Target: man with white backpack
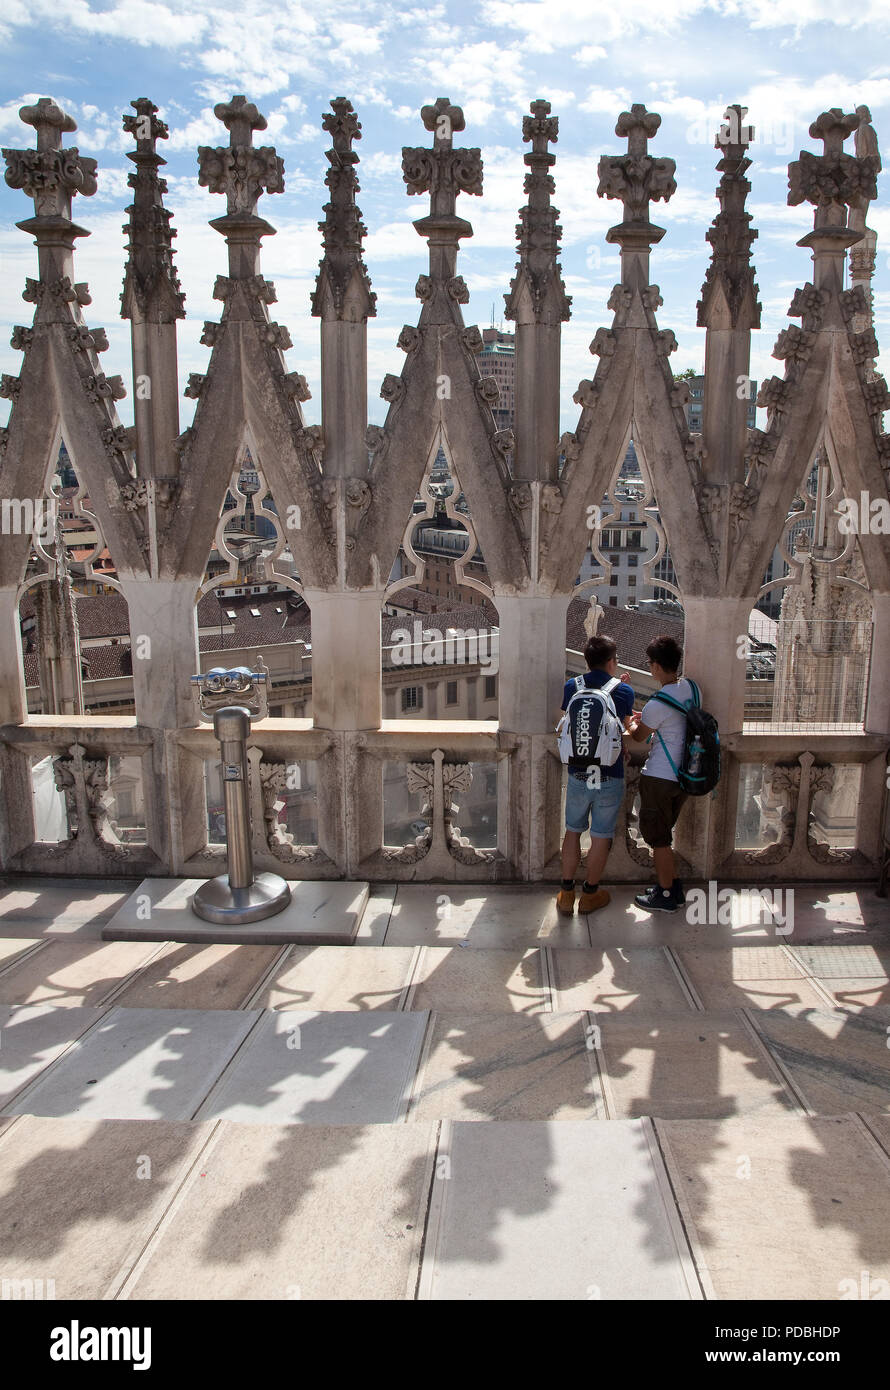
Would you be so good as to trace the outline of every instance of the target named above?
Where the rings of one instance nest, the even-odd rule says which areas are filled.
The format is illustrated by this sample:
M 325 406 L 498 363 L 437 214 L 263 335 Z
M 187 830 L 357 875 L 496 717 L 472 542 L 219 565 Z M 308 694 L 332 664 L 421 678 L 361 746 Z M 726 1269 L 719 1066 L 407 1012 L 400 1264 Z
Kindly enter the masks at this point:
M 581 859 L 580 838 L 589 825 L 591 843 L 586 862 L 586 877 L 578 903 L 579 912 L 588 913 L 608 904 L 611 895 L 598 885 L 608 857 L 618 813 L 625 792 L 623 734 L 631 725 L 635 698 L 633 688 L 617 673 L 617 648 L 613 638 L 594 635 L 583 650 L 589 671 L 565 683 L 562 705 L 563 717 L 558 728 L 560 756 L 568 766 L 566 797 L 566 831 L 562 849 L 562 882 L 556 905 L 560 915 L 572 915 L 575 899 L 574 880 Z

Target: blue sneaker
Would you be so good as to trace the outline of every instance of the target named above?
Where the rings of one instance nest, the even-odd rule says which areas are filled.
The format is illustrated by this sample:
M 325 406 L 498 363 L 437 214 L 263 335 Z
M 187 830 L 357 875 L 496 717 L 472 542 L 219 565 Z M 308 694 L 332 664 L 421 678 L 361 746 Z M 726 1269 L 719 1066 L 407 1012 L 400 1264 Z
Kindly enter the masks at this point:
M 648 911 L 676 912 L 682 904 L 676 893 L 675 887 L 668 889 L 663 889 L 656 884 L 644 893 L 636 895 L 634 901 L 640 907 Z

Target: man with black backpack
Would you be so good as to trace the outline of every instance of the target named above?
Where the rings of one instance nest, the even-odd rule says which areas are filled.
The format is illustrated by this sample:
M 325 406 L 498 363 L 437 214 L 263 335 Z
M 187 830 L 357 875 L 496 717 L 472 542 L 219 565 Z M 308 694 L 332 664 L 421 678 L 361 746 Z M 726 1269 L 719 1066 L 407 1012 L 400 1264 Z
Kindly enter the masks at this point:
M 589 640 L 583 652 L 589 668 L 583 676 L 567 681 L 564 688 L 560 729 L 560 754 L 568 766 L 565 813 L 566 831 L 562 849 L 562 882 L 556 905 L 560 915 L 572 915 L 575 901 L 574 880 L 581 859 L 580 840 L 589 823 L 591 842 L 586 864 L 586 877 L 578 903 L 579 912 L 588 913 L 608 904 L 611 895 L 598 885 L 611 847 L 614 828 L 624 793 L 624 765 L 623 732 L 631 727 L 635 691 L 617 674 L 617 646 L 612 638 L 596 635 Z
M 713 788 L 720 776 L 719 738 L 715 719 L 701 709 L 700 691 L 694 681 L 678 675 L 684 650 L 672 636 L 659 636 L 646 649 L 651 673 L 662 689 L 646 703 L 629 733 L 634 741 L 652 740 L 652 747 L 640 777 L 640 807 L 639 826 L 642 837 L 652 849 L 658 883 L 635 898 L 635 903 L 646 910 L 673 912 L 686 901 L 682 885 L 676 876 L 672 842 L 673 828 L 688 795 L 703 795 Z

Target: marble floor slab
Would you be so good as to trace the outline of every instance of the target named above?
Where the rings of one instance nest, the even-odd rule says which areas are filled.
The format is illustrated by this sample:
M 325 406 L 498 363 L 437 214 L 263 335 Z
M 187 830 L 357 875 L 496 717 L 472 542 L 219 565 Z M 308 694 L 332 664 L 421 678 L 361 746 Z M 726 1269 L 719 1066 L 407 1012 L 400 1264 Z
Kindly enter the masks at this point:
M 595 1064 L 585 1033 L 586 1016 L 578 1013 L 526 1015 L 506 1014 L 435 1014 L 425 1059 L 417 1078 L 410 1114 L 412 1120 L 440 1119 L 497 1120 L 594 1119 L 603 1111 Z
M 0 1005 L 0 1108 L 5 1108 L 16 1094 L 62 1054 L 72 1043 L 102 1018 L 104 1011 L 91 1008 L 75 1007 L 59 1008 L 47 1005 L 31 1006 Z
M 112 1008 L 84 1040 L 74 1047 L 6 1109 L 7 1113 L 90 1119 L 189 1119 L 260 1016 L 256 1012 L 209 1010 L 167 1010 Z
M 779 1009 L 795 1012 L 826 1007 L 826 998 L 812 982 L 808 981 L 801 966 L 781 947 L 745 947 L 722 951 L 706 950 L 682 950 L 678 952 L 681 964 L 705 1010 L 724 1011 L 736 1008 Z
M 549 1123 L 445 1124 L 440 1142 L 420 1288 L 420 1298 L 477 1302 L 503 1299 L 515 1301 L 687 1300 L 701 1293 L 655 1145 L 647 1140 L 646 1121 L 603 1124 L 563 1121 Z
M 792 1093 L 785 1088 L 741 1016 L 731 1013 L 640 1017 L 636 1015 L 595 1016 L 601 1030 L 599 1055 L 611 1118 L 633 1118 L 644 1116 L 714 1118 L 740 1113 L 784 1114 L 797 1107 Z
M 0 1244 L 3 1279 L 52 1280 L 56 1300 L 112 1298 L 140 1255 L 181 1180 L 198 1155 L 212 1127 L 161 1122 L 60 1120 L 23 1116 L 0 1140 Z
M 411 947 L 368 946 L 360 950 L 343 946 L 292 946 L 278 967 L 251 1001 L 251 1006 L 278 1010 L 302 1009 L 343 1011 L 396 1010 L 406 987 L 415 953 Z
M 369 897 L 359 925 L 353 944 L 362 946 L 373 945 L 382 945 L 387 931 L 398 886 L 393 884 L 370 883 Z
M 467 944 L 452 947 L 426 946 L 422 948 L 412 980 L 409 1007 L 430 1009 L 445 1013 L 517 1013 L 534 1014 L 551 1011 L 550 992 L 544 983 L 542 954 L 539 949 L 520 950 L 478 949 Z
M 49 1003 L 63 1007 L 100 1005 L 120 988 L 121 983 L 151 960 L 160 949 L 156 943 L 115 942 L 103 943 L 97 940 L 52 940 L 40 951 L 0 975 L 0 1003 L 17 1004 Z
M 692 1006 L 664 948 L 626 947 L 552 951 L 554 1007 L 559 1012 L 593 1009 L 608 1012 L 644 1009 L 649 1012 L 689 1012 Z
M 473 947 L 515 949 L 543 945 L 590 946 L 586 917 L 561 918 L 555 909 L 556 890 L 496 888 L 493 892 L 486 886 L 471 888 L 454 886 L 399 884 L 386 936 L 386 945 L 450 945 L 465 940 Z
M 887 981 L 890 970 L 890 947 L 884 949 L 871 945 L 850 945 L 837 943 L 829 946 L 799 946 L 792 949 L 808 974 L 827 980 L 839 976 L 854 978 L 875 978 Z
M 114 1004 L 140 1008 L 196 1008 L 234 1010 L 242 1007 L 259 981 L 281 954 L 282 947 L 269 946 L 227 945 L 197 946 L 175 943 L 162 947 L 137 977 L 115 996 Z
M 0 879 L 0 931 L 4 936 L 63 935 L 74 933 L 87 937 L 98 938 L 102 927 L 115 913 L 134 887 L 133 881 L 14 875 Z
M 874 1279 L 890 1280 L 890 1164 L 879 1155 L 855 1118 L 771 1117 L 757 1113 L 714 1121 L 682 1119 L 655 1122 L 688 1231 L 700 1264 L 706 1264 L 716 1299 L 787 1301 L 811 1299 L 829 1302 L 857 1296 L 863 1269 Z
M 39 937 L 0 937 L 0 972 L 7 970 L 17 959 L 43 948 L 45 944 L 43 938 Z
M 435 1146 L 435 1126 L 281 1126 L 222 1124 L 216 1142 L 193 1173 L 175 1211 L 161 1227 L 124 1293 L 133 1299 L 393 1300 L 413 1297 Z
M 885 1026 L 890 1020 L 890 980 L 882 980 L 874 978 L 830 976 L 822 978 L 820 982 L 832 1001 L 835 1008 L 855 1012 L 868 1012 L 883 1020 Z
M 888 1033 L 885 1023 L 868 1012 L 831 1011 L 812 1011 L 804 1018 L 784 1017 L 777 1013 L 757 1014 L 756 1025 L 768 1041 L 770 1049 L 780 1061 L 813 1111 L 821 1115 L 843 1114 L 852 1111 L 879 1113 L 890 1111 L 890 1050 L 887 1046 Z
M 291 901 L 280 913 L 264 920 L 237 925 L 221 925 L 203 920 L 190 909 L 190 900 L 204 879 L 147 878 L 140 883 L 101 931 L 104 940 L 167 941 L 203 944 L 281 945 L 290 942 L 309 943 L 350 944 L 355 936 L 368 898 L 369 884 L 359 881 L 294 880 L 290 883 Z
M 333 1012 L 292 1011 L 265 1013 L 257 1029 L 196 1114 L 199 1119 L 221 1118 L 251 1124 L 393 1124 L 403 1117 L 409 1090 L 414 1077 L 428 1020 L 427 1012 L 393 1013 L 371 1011 Z

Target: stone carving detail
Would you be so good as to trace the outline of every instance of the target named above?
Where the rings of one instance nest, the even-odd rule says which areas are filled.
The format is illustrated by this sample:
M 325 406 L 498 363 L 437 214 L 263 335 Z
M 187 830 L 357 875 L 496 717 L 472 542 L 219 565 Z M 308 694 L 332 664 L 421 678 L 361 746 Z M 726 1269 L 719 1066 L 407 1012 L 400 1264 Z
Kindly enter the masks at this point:
M 419 331 L 415 326 L 409 325 L 405 325 L 402 329 L 397 341 L 397 346 L 407 353 L 414 351 L 419 345 L 421 341 L 421 335 Z
M 549 202 L 556 188 L 550 170 L 556 161 L 548 146 L 558 140 L 558 118 L 550 115 L 551 103 L 539 99 L 530 104 L 530 114 L 522 119 L 522 139 L 531 143 L 532 149 L 523 157 L 528 169 L 524 181 L 524 191 L 529 201 L 520 211 L 520 221 L 516 229 L 519 245 L 519 258 L 509 294 L 505 295 L 507 317 L 516 319 L 522 285 L 528 288 L 534 317 L 541 319 L 551 294 L 555 318 L 566 321 L 570 315 L 571 298 L 566 295 L 558 258 L 562 229 L 558 224 L 559 211 Z
M 838 297 L 843 317 L 847 324 L 851 324 L 858 317 L 869 313 L 869 305 L 867 297 L 862 285 L 858 284 L 848 290 L 840 293 Z
M 205 387 L 207 379 L 207 374 L 191 373 L 190 372 L 187 385 L 183 393 L 187 397 L 194 399 L 199 399 Z
M 421 274 L 418 278 L 415 288 L 415 295 L 421 302 L 425 303 L 432 299 L 434 291 L 434 284 L 431 278 L 425 274 Z
M 633 301 L 633 292 L 622 284 L 616 284 L 612 290 L 607 304 L 608 308 L 618 315 L 626 315 L 630 308 Z M 649 291 L 643 291 L 643 295 L 647 295 Z
M 857 367 L 863 367 L 874 361 L 880 353 L 879 345 L 873 327 L 862 332 L 849 334 L 849 340 L 853 360 Z
M 324 255 L 321 262 L 312 304 L 313 315 L 324 316 L 327 290 L 330 294 L 335 317 L 351 322 L 362 321 L 376 314 L 376 295 L 370 290 L 370 281 L 362 257 L 362 242 L 367 232 L 355 199 L 360 186 L 355 171 L 360 158 L 352 147 L 355 140 L 361 139 L 361 125 L 349 100 L 340 96 L 331 101 L 331 110 L 322 117 L 322 128 L 332 136 L 332 148 L 325 153 L 330 166 L 324 179 L 331 196 L 324 208 L 325 220 L 317 225 L 323 234 Z M 358 287 L 358 294 L 351 293 L 351 287 Z
M 222 145 L 214 148 L 202 144 L 197 149 L 197 182 L 212 193 L 223 193 L 227 196 L 229 213 L 253 213 L 261 193 L 284 193 L 284 162 L 271 146 L 242 146 Z M 230 108 L 224 103 L 218 103 L 213 109 L 216 116 L 223 120 L 221 112 Z M 250 121 L 254 129 L 266 129 L 267 122 L 260 116 L 260 122 Z M 257 111 L 252 103 L 248 110 Z
M 379 395 L 390 404 L 400 402 L 405 393 L 406 387 L 403 378 L 387 373 L 381 386 Z
M 369 450 L 373 457 L 373 461 L 376 465 L 383 457 L 391 440 L 384 427 L 369 425 L 366 431 L 366 442 Z
M 71 200 L 73 195 L 92 196 L 97 191 L 96 160 L 81 156 L 77 148 L 62 149 L 61 135 L 76 130 L 76 123 L 50 98 L 42 98 L 33 106 L 22 106 L 19 111 L 20 118 L 37 130 L 37 150 L 2 149 L 7 166 L 5 178 L 10 187 L 21 190 L 34 201 L 36 217 L 60 217 L 69 220 Z
M 672 330 L 667 329 L 657 332 L 655 336 L 655 349 L 657 355 L 667 357 L 672 353 L 678 349 L 678 343 Z
M 387 860 L 411 864 L 426 857 L 436 843 L 443 840 L 449 856 L 465 866 L 491 862 L 495 857 L 493 852 L 476 850 L 453 822 L 459 808 L 453 800 L 456 794 L 469 788 L 472 781 L 472 768 L 470 764 L 446 763 L 442 751 L 437 748 L 433 753 L 433 761 L 428 763 L 408 763 L 406 769 L 408 793 L 424 795 L 426 799 L 418 818 L 428 821 L 426 828 L 411 845 L 400 848 L 384 848 L 383 855 Z
M 21 387 L 21 378 L 4 373 L 0 377 L 0 397 L 14 401 L 18 398 Z
M 790 853 L 794 840 L 802 769 L 799 763 L 789 764 L 776 764 L 764 773 L 762 799 L 766 813 L 771 816 L 777 837 L 774 842 L 759 849 L 744 851 L 741 856 L 743 863 L 759 865 L 770 865 L 782 862 Z
M 29 328 L 19 325 L 15 325 L 10 339 L 11 345 L 14 349 L 25 352 L 29 349 L 33 341 L 33 330 Z
M 285 763 L 272 763 L 261 761 L 259 765 L 263 812 L 265 845 L 278 860 L 289 863 L 304 863 L 316 861 L 322 856 L 316 846 L 296 844 L 292 835 L 278 819 L 279 813 L 285 804 L 279 794 L 287 788 L 290 765 Z
M 132 319 L 134 306 L 138 306 L 141 317 L 169 323 L 185 316 L 184 298 L 173 260 L 172 241 L 176 234 L 171 225 L 172 214 L 164 207 L 163 196 L 167 190 L 166 181 L 158 176 L 158 170 L 165 162 L 156 149 L 157 139 L 168 139 L 168 129 L 165 123 L 157 118 L 157 106 L 146 97 L 132 102 L 136 115 L 125 114 L 122 119 L 123 129 L 136 140 L 136 150 L 127 154 L 136 167 L 128 176 L 128 183 L 134 194 L 134 201 L 127 209 L 128 259 L 122 296 L 122 316 Z
M 890 407 L 890 391 L 888 391 L 886 380 L 879 374 L 875 374 L 874 380 L 863 382 L 863 392 L 869 414 L 878 417 Z
M 286 395 L 300 402 L 305 402 L 313 397 L 306 378 L 303 374 L 295 372 L 285 374 L 282 379 L 282 384 Z
M 83 379 L 83 385 L 89 399 L 93 402 L 98 402 L 104 400 L 119 400 L 125 398 L 127 393 L 122 378 L 118 375 L 107 377 L 102 373 L 86 375 Z
M 132 857 L 131 850 L 120 842 L 109 819 L 108 809 L 113 800 L 108 788 L 108 757 L 87 758 L 85 746 L 75 743 L 64 753 L 52 758 L 55 785 L 64 796 L 70 837 L 52 850 L 55 855 L 71 852 L 76 844 L 86 843 L 89 849 L 113 860 L 124 860 Z
M 641 299 L 644 307 L 655 313 L 659 307 L 661 307 L 664 301 L 660 293 L 660 287 L 656 284 L 651 284 L 642 290 L 641 295 Z
M 780 331 L 773 352 L 773 356 L 780 360 L 784 360 L 795 366 L 806 363 L 811 355 L 815 344 L 816 336 L 814 332 L 801 329 L 794 324 L 785 329 Z
M 480 148 L 452 149 L 452 134 L 465 129 L 465 119 L 460 107 L 452 105 L 447 98 L 439 98 L 434 105 L 423 106 L 420 116 L 426 129 L 434 133 L 433 148 L 403 148 L 402 173 L 410 195 L 419 195 L 429 191 L 432 195 L 432 215 L 453 215 L 455 199 L 459 192 L 476 195 L 482 194 L 482 162 Z
M 514 432 L 510 429 L 496 431 L 489 439 L 496 458 L 507 459 L 515 447 L 515 439 Z
M 481 333 L 477 325 L 473 325 L 460 331 L 460 339 L 466 349 L 471 353 L 476 355 L 482 351 L 484 345 Z
M 723 153 L 717 167 L 722 176 L 716 193 L 722 207 L 705 236 L 713 249 L 698 307 L 697 324 L 708 327 L 718 302 L 715 291 L 720 285 L 728 308 L 732 327 L 759 327 L 761 313 L 751 260 L 751 248 L 759 233 L 750 227 L 751 219 L 744 206 L 752 186 L 744 176 L 751 163 L 747 156 L 747 149 L 754 136 L 754 128 L 743 123 L 748 109 L 735 104 L 725 110 L 726 122 L 717 134 L 714 146 Z M 748 312 L 742 320 L 742 311 L 747 304 Z
M 481 402 L 492 407 L 500 400 L 500 390 L 496 378 L 487 376 L 479 379 L 476 383 L 475 388 L 477 396 Z
M 809 127 L 810 138 L 823 140 L 824 152 L 820 157 L 805 150 L 788 168 L 789 182 L 788 205 L 795 206 L 807 200 L 820 209 L 872 200 L 877 196 L 876 181 L 877 169 L 874 156 L 856 157 L 843 153 L 843 141 L 860 126 L 860 117 L 855 113 L 846 115 L 838 108 L 833 108 L 818 117 Z
M 453 276 L 446 282 L 446 289 L 449 297 L 459 304 L 465 304 L 469 302 L 469 290 L 462 276 Z
M 142 479 L 133 483 L 124 485 L 120 489 L 120 495 L 125 510 L 132 512 L 148 505 L 151 488 L 150 481 Z
M 559 483 L 544 483 L 541 490 L 541 506 L 543 511 L 554 517 L 559 515 L 562 510 L 564 499 Z
M 764 381 L 759 388 L 756 405 L 767 408 L 769 420 L 776 413 L 781 415 L 787 412 L 790 402 L 790 387 L 788 382 L 781 378 L 774 376 Z
M 617 337 L 610 329 L 599 328 L 590 344 L 589 350 L 592 355 L 598 356 L 602 359 L 610 358 L 614 354 L 617 347 Z
M 595 405 L 597 397 L 597 389 L 594 381 L 588 379 L 584 379 L 580 382 L 576 391 L 573 396 L 573 401 L 585 408 L 591 408 Z
M 656 113 L 648 112 L 643 104 L 633 104 L 629 113 L 625 111 L 619 118 L 615 128 L 616 136 L 628 138 L 628 153 L 621 156 L 602 156 L 598 166 L 598 195 L 622 201 L 625 209 L 624 223 L 649 224 L 649 200 L 669 200 L 676 191 L 674 159 L 654 158 L 648 154 L 648 140 L 654 137 L 661 124 L 661 118 Z
M 801 317 L 804 330 L 812 332 L 818 330 L 822 323 L 825 308 L 830 300 L 827 293 L 816 289 L 812 283 L 807 282 L 803 287 L 797 289 L 794 293 L 788 313 L 788 317 Z

